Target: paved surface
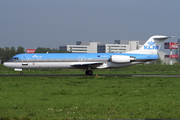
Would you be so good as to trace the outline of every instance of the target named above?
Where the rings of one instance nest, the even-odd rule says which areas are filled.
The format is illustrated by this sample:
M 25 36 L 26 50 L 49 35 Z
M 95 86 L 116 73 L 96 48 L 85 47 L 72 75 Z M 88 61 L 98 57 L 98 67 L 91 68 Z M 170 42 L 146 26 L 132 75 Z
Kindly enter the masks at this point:
M 51 75 L 52 74 L 48 75 L 24 75 L 26 74 L 22 75 L 18 75 L 14 74 L 16 75 L 0 75 L 1 76 L 8 76 L 6 77 L 11 76 L 15 77 L 20 76 L 73 76 L 71 77 L 76 76 L 83 76 L 81 77 L 89 76 L 87 77 L 94 76 L 109 76 L 124 77 L 180 77 L 180 75 L 90 75 L 78 74 L 80 75 L 74 74 L 68 74 L 70 75 L 65 74 L 61 74 L 53 75 L 55 74 Z
M 135 76 L 138 77 L 180 77 L 180 75 L 131 75 L 135 77 Z

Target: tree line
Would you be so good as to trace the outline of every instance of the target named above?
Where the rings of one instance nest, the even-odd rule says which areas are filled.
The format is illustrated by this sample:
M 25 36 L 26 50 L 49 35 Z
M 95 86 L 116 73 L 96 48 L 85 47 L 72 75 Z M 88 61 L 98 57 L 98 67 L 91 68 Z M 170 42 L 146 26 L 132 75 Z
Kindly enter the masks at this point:
M 38 47 L 35 52 L 36 53 L 48 53 L 46 52 L 51 53 L 71 53 L 67 51 L 63 51 L 56 48 L 55 50 L 53 47 L 53 49 L 41 47 Z
M 0 48 L 0 55 L 1 63 L 2 63 L 10 59 L 15 55 L 18 54 L 25 53 L 25 49 L 23 47 L 19 46 L 17 49 L 14 47 L 9 48 L 9 47 Z M 38 47 L 35 52 L 36 53 L 48 53 L 46 52 L 51 53 L 70 53 L 67 51 L 62 51 L 57 49 L 53 49 L 41 47 Z

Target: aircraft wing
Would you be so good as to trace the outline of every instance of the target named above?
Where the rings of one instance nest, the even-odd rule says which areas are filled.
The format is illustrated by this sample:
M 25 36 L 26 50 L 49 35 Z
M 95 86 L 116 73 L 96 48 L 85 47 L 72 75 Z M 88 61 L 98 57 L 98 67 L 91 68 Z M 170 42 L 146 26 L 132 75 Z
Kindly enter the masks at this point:
M 104 63 L 98 62 L 82 62 L 80 63 L 72 63 L 71 66 L 79 69 L 88 69 L 89 67 L 93 69 L 93 68 L 97 68 L 99 66 L 103 64 Z

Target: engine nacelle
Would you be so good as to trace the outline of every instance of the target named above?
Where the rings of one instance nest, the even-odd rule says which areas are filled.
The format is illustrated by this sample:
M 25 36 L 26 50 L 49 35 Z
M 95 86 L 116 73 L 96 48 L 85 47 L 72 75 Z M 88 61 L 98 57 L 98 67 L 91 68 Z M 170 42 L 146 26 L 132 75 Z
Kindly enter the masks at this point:
M 112 55 L 111 57 L 111 61 L 115 63 L 124 63 L 131 62 L 135 61 L 135 57 L 122 55 Z

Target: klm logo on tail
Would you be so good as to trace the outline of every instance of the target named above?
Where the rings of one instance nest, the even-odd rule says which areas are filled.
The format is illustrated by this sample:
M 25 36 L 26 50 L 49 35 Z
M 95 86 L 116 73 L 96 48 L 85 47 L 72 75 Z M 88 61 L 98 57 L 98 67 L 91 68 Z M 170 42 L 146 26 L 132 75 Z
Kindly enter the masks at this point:
M 148 45 L 144 45 L 144 50 L 159 50 L 159 46 L 157 46 L 156 47 L 155 42 L 150 41 L 149 43 L 148 41 Z

